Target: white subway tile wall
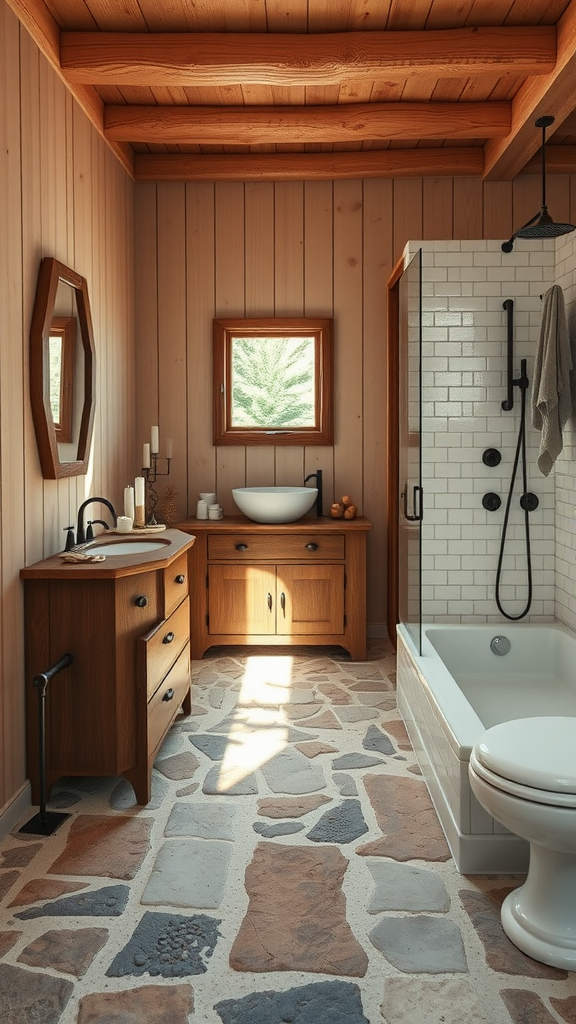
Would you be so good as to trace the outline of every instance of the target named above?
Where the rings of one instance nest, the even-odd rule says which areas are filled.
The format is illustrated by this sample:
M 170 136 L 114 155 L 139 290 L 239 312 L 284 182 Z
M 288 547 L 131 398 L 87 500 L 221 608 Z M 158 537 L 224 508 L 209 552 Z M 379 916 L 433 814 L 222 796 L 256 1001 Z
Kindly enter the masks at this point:
M 422 527 L 422 616 L 425 621 L 448 622 L 503 621 L 495 601 L 495 585 L 501 535 L 520 426 L 521 393 L 515 386 L 513 411 L 501 409 L 506 395 L 506 357 L 507 315 L 502 302 L 514 300 L 514 379 L 520 375 L 520 360 L 526 358 L 528 376 L 531 382 L 541 317 L 541 295 L 555 280 L 555 241 L 516 241 L 513 253 L 503 254 L 498 241 L 410 242 L 407 257 L 422 247 L 423 338 L 422 361 L 422 468 L 425 512 Z M 556 472 L 545 478 L 537 467 L 540 434 L 531 425 L 529 388 L 526 399 L 528 490 L 539 498 L 538 508 L 530 514 L 533 596 L 529 620 L 569 619 L 576 628 L 576 595 L 572 579 L 576 548 L 573 513 L 576 502 L 576 485 L 571 465 L 572 436 Z M 519 614 L 526 604 L 528 588 L 524 517 L 519 501 L 522 491 L 522 471 L 519 463 L 512 497 L 500 585 L 500 602 L 511 617 Z M 556 519 L 557 542 L 570 553 L 559 559 L 555 610 L 555 530 L 554 499 L 555 477 L 563 480 L 563 516 Z M 496 492 L 503 503 L 495 513 L 484 510 L 481 499 L 486 492 Z M 485 467 L 481 455 L 491 446 L 503 455 L 499 467 Z M 566 259 L 565 277 L 572 279 L 576 263 L 573 241 Z M 572 286 L 574 325 L 576 329 L 576 286 Z

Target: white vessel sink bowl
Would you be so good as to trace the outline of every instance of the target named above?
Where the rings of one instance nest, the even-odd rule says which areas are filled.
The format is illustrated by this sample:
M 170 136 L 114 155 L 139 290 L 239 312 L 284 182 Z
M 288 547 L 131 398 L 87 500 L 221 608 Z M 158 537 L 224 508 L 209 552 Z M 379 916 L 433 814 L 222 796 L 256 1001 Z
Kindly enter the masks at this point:
M 303 486 L 299 487 L 281 486 L 270 486 L 268 487 L 245 487 L 232 489 L 232 494 L 235 502 L 239 509 L 251 520 L 262 523 L 284 523 L 296 521 L 304 515 L 312 506 L 317 496 L 317 489 Z
M 145 553 L 160 549 L 171 542 L 165 540 L 136 538 L 132 540 L 125 538 L 118 538 L 103 542 L 98 542 L 85 548 L 86 553 L 91 555 L 122 556 Z

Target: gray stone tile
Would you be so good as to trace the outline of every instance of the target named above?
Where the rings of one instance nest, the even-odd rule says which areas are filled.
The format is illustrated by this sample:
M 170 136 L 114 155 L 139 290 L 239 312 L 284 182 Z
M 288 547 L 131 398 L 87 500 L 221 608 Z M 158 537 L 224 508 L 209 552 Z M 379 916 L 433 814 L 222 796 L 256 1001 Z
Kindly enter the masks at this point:
M 357 796 L 358 792 L 356 784 L 352 777 L 343 773 L 333 773 L 333 779 L 339 790 L 340 795 L 345 797 Z
M 218 839 L 232 841 L 234 837 L 234 824 L 236 817 L 236 808 L 226 803 L 218 803 L 214 801 L 207 803 L 191 803 L 182 801 L 175 804 L 172 809 L 164 831 L 165 837 L 190 837 L 210 839 Z
M 270 789 L 275 793 L 300 794 L 314 792 L 326 787 L 326 781 L 322 769 L 296 750 L 286 749 L 260 768 Z
M 215 766 L 207 773 L 203 785 L 202 790 L 206 795 L 238 796 L 254 794 L 258 792 L 258 785 L 256 777 L 253 773 L 240 777 L 234 767 L 227 771 L 220 766 Z
M 189 736 L 189 741 L 213 761 L 222 761 L 229 742 L 228 737 L 224 736 L 214 735 L 198 734 L 194 736 Z
M 216 909 L 221 903 L 225 889 L 232 848 L 231 843 L 221 840 L 169 839 L 160 847 L 149 879 L 141 898 L 142 905 L 150 905 L 184 907 L 202 909 Z
M 280 822 L 273 824 L 269 824 L 259 821 L 253 823 L 253 830 L 263 837 L 271 839 L 280 836 L 294 834 L 304 829 L 305 825 L 301 822 L 290 821 L 284 822 Z
M 14 915 L 18 919 L 25 920 L 50 916 L 62 916 L 79 917 L 83 916 L 100 917 L 116 917 L 123 913 L 127 904 L 130 888 L 126 885 L 115 885 L 88 892 L 85 891 L 38 906 L 31 907 Z
M 48 975 L 25 970 L 6 964 L 0 964 L 0 1019 L 8 1024 L 25 1024 L 29 1022 L 36 1024 L 57 1024 L 74 990 L 73 984 L 67 980 L 54 978 Z
M 429 911 L 446 912 L 450 906 L 450 899 L 442 879 L 431 871 L 413 866 L 389 861 L 383 862 L 368 862 L 368 867 L 374 879 L 375 887 L 367 909 L 372 914 L 384 911 Z
M 380 717 L 380 712 L 375 708 L 356 706 L 344 706 L 338 705 L 335 709 L 337 715 L 340 720 L 345 723 L 353 723 L 378 718 Z
M 129 941 L 112 962 L 106 973 L 106 977 L 139 976 L 146 974 L 168 978 L 202 974 L 206 972 L 209 960 L 213 953 L 220 933 L 218 929 L 221 921 L 205 915 L 186 916 L 148 911 L 143 915 Z
M 370 1024 L 363 1011 L 360 993 L 357 985 L 348 982 L 334 981 L 315 983 L 290 989 L 284 992 L 269 990 L 254 993 L 237 1000 L 223 1000 L 214 1006 L 224 1024 L 280 1024 L 285 1021 L 294 1024 Z
M 351 753 L 342 755 L 338 758 L 333 759 L 332 764 L 332 769 L 345 769 L 349 770 L 359 768 L 371 767 L 376 765 L 386 763 L 380 758 L 373 757 L 360 753 Z
M 395 755 L 397 752 L 395 747 L 388 735 L 376 726 L 373 725 L 368 728 L 362 744 L 365 750 L 369 750 L 376 751 L 382 754 L 389 755 Z
M 342 845 L 353 841 L 368 831 L 368 827 L 364 819 L 361 808 L 360 801 L 355 799 L 347 799 L 341 804 L 327 810 L 313 827 L 305 836 L 310 840 L 316 842 L 328 842 Z
M 466 973 L 468 969 L 464 947 L 460 930 L 452 920 L 424 915 L 383 919 L 369 934 L 369 937 L 374 946 L 381 951 L 388 961 L 396 968 L 406 973 Z

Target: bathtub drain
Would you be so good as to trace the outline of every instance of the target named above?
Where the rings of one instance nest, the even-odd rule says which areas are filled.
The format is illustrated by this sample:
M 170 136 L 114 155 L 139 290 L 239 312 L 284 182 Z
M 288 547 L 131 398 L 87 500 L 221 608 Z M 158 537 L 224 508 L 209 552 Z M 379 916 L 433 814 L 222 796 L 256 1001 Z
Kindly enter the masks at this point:
M 506 655 L 511 650 L 511 644 L 509 640 L 506 636 L 499 635 L 492 638 L 490 643 L 490 647 L 493 653 L 500 656 Z

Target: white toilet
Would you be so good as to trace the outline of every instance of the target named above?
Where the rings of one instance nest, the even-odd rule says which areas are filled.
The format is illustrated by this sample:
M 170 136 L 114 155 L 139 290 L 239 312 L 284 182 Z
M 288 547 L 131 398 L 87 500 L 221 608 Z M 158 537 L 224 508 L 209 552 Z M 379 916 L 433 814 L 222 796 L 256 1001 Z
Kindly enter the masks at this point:
M 469 766 L 470 783 L 475 796 L 488 813 L 513 833 L 526 839 L 530 844 L 529 870 L 525 883 L 505 898 L 501 911 L 503 929 L 513 943 L 535 960 L 568 971 L 576 971 L 576 718 L 542 717 L 508 721 L 488 729 L 473 746 Z

